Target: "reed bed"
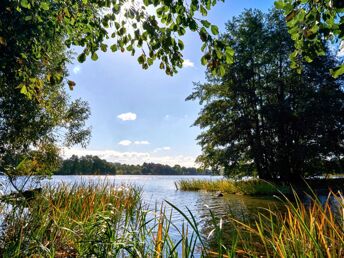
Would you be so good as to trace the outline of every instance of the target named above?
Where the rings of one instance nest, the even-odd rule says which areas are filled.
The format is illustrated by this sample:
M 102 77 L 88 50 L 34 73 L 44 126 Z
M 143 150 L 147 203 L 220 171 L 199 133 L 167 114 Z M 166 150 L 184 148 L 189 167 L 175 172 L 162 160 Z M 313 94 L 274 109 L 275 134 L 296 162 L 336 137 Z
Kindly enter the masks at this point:
M 315 194 L 309 197 L 307 202 L 302 201 L 294 191 L 294 198 L 280 197 L 286 207 L 284 211 L 266 209 L 259 213 L 255 222 L 244 222 L 231 217 L 224 220 L 215 216 L 214 212 L 209 210 L 211 232 L 205 235 L 196 217 L 186 207 L 186 213 L 167 200 L 161 208 L 149 209 L 142 202 L 140 189 L 130 186 L 117 187 L 109 184 L 88 185 L 83 184 L 70 186 L 64 185 L 45 187 L 41 195 L 32 200 L 11 205 L 11 209 L 6 208 L 2 211 L 3 219 L 0 240 L 1 247 L 0 252 L 1 257 L 170 257 L 174 258 L 203 257 L 344 257 L 344 197 L 339 193 L 330 193 L 325 201 L 318 200 Z M 185 222 L 181 225 L 173 224 L 172 211 L 180 212 Z M 229 223 L 233 231 L 230 236 L 225 230 L 224 223 Z
M 295 192 L 294 195 L 295 200 L 291 201 L 285 197 L 286 212 L 278 212 L 267 210 L 263 213 L 259 213 L 256 222 L 250 225 L 243 223 L 232 218 L 232 222 L 235 227 L 239 237 L 237 245 L 241 247 L 236 251 L 244 256 L 253 257 L 344 257 L 344 197 L 339 193 L 330 192 L 325 202 L 321 202 L 315 195 L 309 197 L 309 204 L 305 205 Z
M 1 242 L 1 253 L 3 257 L 38 257 L 42 256 L 47 257 L 60 257 L 75 256 L 89 251 L 88 248 L 89 241 L 98 241 L 103 235 L 107 233 L 103 223 L 107 222 L 116 229 L 125 218 L 131 216 L 141 199 L 141 193 L 139 189 L 133 187 L 123 186 L 118 187 L 106 183 L 92 184 L 87 184 L 83 183 L 70 186 L 65 184 L 61 184 L 57 186 L 49 186 L 44 188 L 41 194 L 37 194 L 33 200 L 21 200 L 9 205 L 3 215 Z
M 277 186 L 273 184 L 266 181 L 257 179 L 243 180 L 237 181 L 229 179 L 212 180 L 202 179 L 189 179 L 185 180 L 180 180 L 176 182 L 177 189 L 184 191 L 218 191 L 224 193 L 232 194 L 255 195 L 272 195 L 282 193 L 286 194 L 290 192 L 290 188 L 287 186 Z

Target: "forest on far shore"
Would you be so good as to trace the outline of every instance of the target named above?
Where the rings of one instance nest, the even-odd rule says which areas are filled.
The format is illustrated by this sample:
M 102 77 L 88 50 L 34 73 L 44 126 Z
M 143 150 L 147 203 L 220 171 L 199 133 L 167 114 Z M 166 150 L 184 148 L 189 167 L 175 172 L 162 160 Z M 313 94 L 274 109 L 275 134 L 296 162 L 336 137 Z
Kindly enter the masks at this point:
M 126 164 L 116 163 L 109 162 L 96 156 L 88 155 L 80 157 L 74 155 L 67 159 L 63 160 L 59 170 L 58 170 L 53 174 L 58 175 L 210 175 L 212 174 L 210 170 L 201 170 L 194 167 L 185 167 L 178 165 L 171 166 L 167 165 L 151 163 L 144 163 L 141 165 L 130 165 Z

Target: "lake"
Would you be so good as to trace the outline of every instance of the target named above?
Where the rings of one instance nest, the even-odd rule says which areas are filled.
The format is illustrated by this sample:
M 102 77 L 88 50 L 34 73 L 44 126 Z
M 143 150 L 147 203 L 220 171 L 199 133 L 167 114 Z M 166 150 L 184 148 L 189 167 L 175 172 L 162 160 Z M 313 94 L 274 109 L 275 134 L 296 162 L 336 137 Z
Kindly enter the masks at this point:
M 265 197 L 254 196 L 234 195 L 226 194 L 222 197 L 218 197 L 216 193 L 201 191 L 196 192 L 188 191 L 181 191 L 176 189 L 175 182 L 182 179 L 200 179 L 215 180 L 223 178 L 219 176 L 161 176 L 139 175 L 118 175 L 116 176 L 54 176 L 49 180 L 44 180 L 39 184 L 32 187 L 38 187 L 43 184 L 51 184 L 53 185 L 61 183 L 69 184 L 82 183 L 94 183 L 108 181 L 118 186 L 125 185 L 134 185 L 142 189 L 142 198 L 144 203 L 149 206 L 149 210 L 160 209 L 162 202 L 168 212 L 172 210 L 172 222 L 180 229 L 185 220 L 181 214 L 171 208 L 165 201 L 167 201 L 173 204 L 187 214 L 188 208 L 199 224 L 202 234 L 206 237 L 213 228 L 209 208 L 217 218 L 222 219 L 223 223 L 224 233 L 226 234 L 225 239 L 229 239 L 233 228 L 228 221 L 228 217 L 233 217 L 238 220 L 247 222 L 255 219 L 259 211 L 264 212 L 264 209 L 269 208 L 273 210 L 285 210 L 283 203 L 276 196 L 263 196 Z M 170 230 L 170 236 L 178 239 L 179 233 L 172 227 Z M 207 242 L 210 246 L 215 246 L 214 239 L 210 238 Z M 307 202 L 306 198 L 303 202 Z M 326 196 L 320 196 L 321 198 Z
M 282 204 L 273 196 L 258 197 L 238 195 L 226 195 L 219 197 L 213 192 L 209 192 L 201 191 L 197 192 L 187 191 L 181 191 L 176 189 L 175 182 L 181 179 L 205 179 L 212 180 L 221 179 L 221 176 L 162 176 L 140 175 L 117 175 L 115 176 L 54 176 L 49 180 L 44 180 L 44 183 L 56 184 L 63 182 L 68 184 L 72 184 L 80 182 L 97 182 L 107 180 L 118 185 L 126 184 L 127 185 L 134 185 L 142 188 L 143 192 L 142 196 L 145 203 L 153 210 L 156 206 L 160 208 L 161 204 L 166 200 L 173 204 L 186 213 L 188 208 L 200 224 L 205 235 L 211 230 L 210 222 L 211 218 L 209 210 L 210 208 L 218 218 L 222 218 L 224 222 L 228 216 L 232 216 L 238 219 L 243 220 L 253 219 L 259 210 L 266 208 L 282 208 Z M 173 211 L 173 223 L 180 226 L 184 221 L 183 216 L 176 211 Z M 165 202 L 164 204 L 168 210 L 171 207 Z

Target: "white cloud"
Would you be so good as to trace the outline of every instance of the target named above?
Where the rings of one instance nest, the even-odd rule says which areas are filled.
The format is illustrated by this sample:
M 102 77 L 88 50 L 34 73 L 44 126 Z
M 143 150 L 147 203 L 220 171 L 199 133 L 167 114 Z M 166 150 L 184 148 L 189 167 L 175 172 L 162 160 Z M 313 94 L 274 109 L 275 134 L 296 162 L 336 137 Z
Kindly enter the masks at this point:
M 73 72 L 74 74 L 78 74 L 81 70 L 81 69 L 80 65 L 77 65 L 73 67 Z
M 188 67 L 194 67 L 194 63 L 190 60 L 189 59 L 185 59 L 183 63 L 183 67 L 187 68 Z
M 128 140 L 121 140 L 123 141 L 118 142 L 119 145 L 128 146 L 132 144 L 132 141 Z
M 165 147 L 161 147 L 157 148 L 153 151 L 154 153 L 162 151 L 167 151 L 171 150 L 171 147 L 167 146 L 163 146 Z
M 125 140 L 120 140 L 122 141 L 118 142 L 119 145 L 128 146 L 133 144 L 138 145 L 146 145 L 150 144 L 150 142 L 145 140 L 141 141 L 137 141 Z
M 163 156 L 159 156 L 149 152 L 122 152 L 111 150 L 97 150 L 79 149 L 73 148 L 69 149 L 65 148 L 62 151 L 62 155 L 64 158 L 68 158 L 73 155 L 81 156 L 90 155 L 95 155 L 110 162 L 119 162 L 125 164 L 135 164 L 133 165 L 142 164 L 145 162 L 150 162 L 155 163 L 166 164 L 172 166 L 177 164 L 182 166 L 191 167 L 196 166 L 195 161 L 195 157 L 191 156 L 186 156 L 182 155 L 172 156 L 167 155 Z
M 120 119 L 124 121 L 131 121 L 136 120 L 137 116 L 135 113 L 129 112 L 127 113 L 123 113 L 117 116 Z
M 139 145 L 146 145 L 150 144 L 150 142 L 148 141 L 143 140 L 145 141 L 134 141 L 134 144 Z

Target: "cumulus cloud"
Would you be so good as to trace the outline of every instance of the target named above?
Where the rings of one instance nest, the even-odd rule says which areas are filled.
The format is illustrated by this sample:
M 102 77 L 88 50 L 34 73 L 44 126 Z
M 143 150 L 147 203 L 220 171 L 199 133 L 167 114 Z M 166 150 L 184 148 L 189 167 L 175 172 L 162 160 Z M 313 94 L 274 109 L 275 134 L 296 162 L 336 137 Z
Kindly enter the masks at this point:
M 164 164 L 172 166 L 177 165 L 177 164 L 182 166 L 191 167 L 195 166 L 195 157 L 191 156 L 178 155 L 174 156 L 167 155 L 159 156 L 153 153 L 147 152 L 121 152 L 113 150 L 94 150 L 71 148 L 72 149 L 64 148 L 62 151 L 62 155 L 64 158 L 68 158 L 74 155 L 80 156 L 91 155 L 97 156 L 110 162 L 117 162 L 125 164 L 141 165 L 145 162 L 157 163 Z
M 129 112 L 127 113 L 123 113 L 117 116 L 120 119 L 124 121 L 131 121 L 136 120 L 137 116 L 135 113 Z
M 187 68 L 190 67 L 194 67 L 194 63 L 190 60 L 189 59 L 185 59 L 183 63 L 183 67 Z
M 81 69 L 80 65 L 77 65 L 72 68 L 74 69 L 72 69 L 74 74 L 78 74 L 81 70 Z
M 118 143 L 118 144 L 124 146 L 128 146 L 132 144 L 132 141 L 128 140 L 123 140 L 119 142 Z

